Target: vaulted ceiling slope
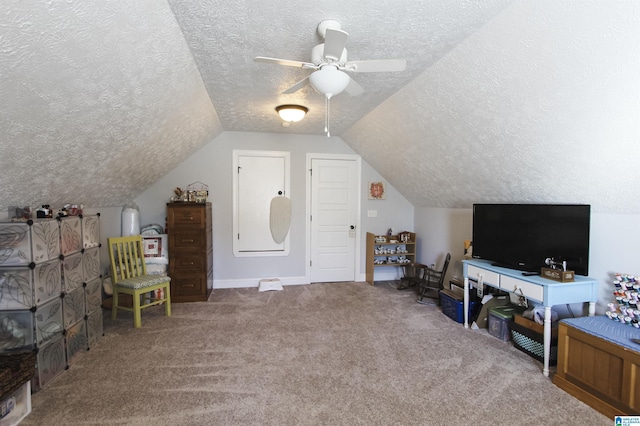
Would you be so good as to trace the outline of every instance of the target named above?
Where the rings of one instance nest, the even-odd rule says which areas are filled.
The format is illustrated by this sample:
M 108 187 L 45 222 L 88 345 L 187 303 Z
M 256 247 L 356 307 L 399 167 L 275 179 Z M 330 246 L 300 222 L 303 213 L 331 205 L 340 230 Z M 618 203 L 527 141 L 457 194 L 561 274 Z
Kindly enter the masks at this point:
M 6 0 L 0 3 L 0 160 L 1 212 L 6 212 L 7 204 L 36 205 L 48 200 L 55 206 L 75 201 L 92 207 L 117 206 L 130 201 L 222 131 L 221 125 L 181 31 L 168 4 L 163 1 L 147 0 L 125 1 L 40 1 Z
M 588 203 L 595 212 L 640 214 L 640 200 L 637 189 L 640 179 L 640 21 L 640 2 L 630 0 L 517 1 L 354 125 L 341 137 L 417 206 L 469 208 L 473 202 L 497 202 Z
M 144 0 L 64 1 L 6 0 L 0 4 L 0 180 L 0 213 L 11 203 L 67 202 L 74 199 L 94 207 L 119 206 L 135 197 L 224 130 L 323 135 L 324 101 L 310 86 L 285 96 L 281 92 L 310 73 L 306 70 L 253 62 L 257 55 L 309 62 L 311 48 L 322 41 L 315 31 L 320 20 L 336 19 L 348 33 L 349 60 L 405 58 L 408 66 L 405 72 L 351 74 L 366 92 L 354 98 L 344 93 L 332 99 L 331 134 L 338 135 L 418 207 L 470 207 L 473 202 L 586 202 L 603 212 L 639 213 L 640 200 L 634 191 L 640 176 L 640 2 L 633 0 L 429 0 L 389 0 L 372 4 L 340 0 L 269 2 L 258 0 Z M 297 102 L 310 108 L 303 121 L 284 129 L 274 114 L 275 105 Z

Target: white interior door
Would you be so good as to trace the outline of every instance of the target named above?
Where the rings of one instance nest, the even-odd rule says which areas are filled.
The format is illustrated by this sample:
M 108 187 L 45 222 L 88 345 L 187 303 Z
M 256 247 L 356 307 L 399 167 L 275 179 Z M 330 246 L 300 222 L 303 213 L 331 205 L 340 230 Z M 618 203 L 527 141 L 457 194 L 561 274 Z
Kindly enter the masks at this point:
M 261 151 L 250 151 L 234 150 L 234 234 L 233 245 L 234 255 L 238 257 L 287 255 L 289 251 L 289 234 L 283 241 L 275 241 L 271 231 L 271 203 L 274 197 L 289 195 L 289 152 Z
M 357 162 L 352 159 L 345 160 L 339 159 L 319 159 L 313 158 L 311 162 L 311 209 L 310 254 L 311 258 L 310 269 L 310 282 L 319 282 L 355 281 L 355 253 L 357 231 L 358 189 Z

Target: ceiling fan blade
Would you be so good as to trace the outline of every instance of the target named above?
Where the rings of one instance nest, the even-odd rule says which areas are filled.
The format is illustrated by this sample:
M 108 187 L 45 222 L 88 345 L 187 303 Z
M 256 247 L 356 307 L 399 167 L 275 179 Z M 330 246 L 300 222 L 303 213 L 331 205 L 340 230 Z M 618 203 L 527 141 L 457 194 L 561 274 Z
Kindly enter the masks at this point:
M 275 58 L 263 57 L 258 56 L 253 60 L 256 62 L 269 63 L 286 66 L 301 68 L 316 68 L 316 65 L 311 63 L 298 61 L 288 60 Z
M 328 28 L 325 35 L 324 50 L 324 57 L 329 60 L 338 61 L 341 57 L 345 47 L 348 36 L 347 32 L 340 30 Z
M 286 90 L 281 93 L 284 94 L 290 94 L 295 92 L 301 89 L 306 86 L 309 82 L 309 77 L 307 77 L 302 80 L 298 82 Z
M 345 63 L 345 70 L 356 72 L 391 72 L 404 71 L 406 68 L 406 59 L 387 59 L 385 60 L 375 60 L 353 61 Z
M 345 90 L 350 96 L 357 96 L 363 93 L 365 91 L 364 90 L 355 80 L 351 79 L 350 80 Z

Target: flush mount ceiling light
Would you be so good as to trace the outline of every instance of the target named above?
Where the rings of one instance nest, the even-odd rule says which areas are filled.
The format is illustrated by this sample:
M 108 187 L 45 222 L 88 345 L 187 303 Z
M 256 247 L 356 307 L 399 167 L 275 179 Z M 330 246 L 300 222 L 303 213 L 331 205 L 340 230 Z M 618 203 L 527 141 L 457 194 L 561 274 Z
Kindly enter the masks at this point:
M 308 111 L 308 108 L 300 105 L 281 105 L 275 108 L 282 120 L 289 123 L 297 122 L 303 119 Z

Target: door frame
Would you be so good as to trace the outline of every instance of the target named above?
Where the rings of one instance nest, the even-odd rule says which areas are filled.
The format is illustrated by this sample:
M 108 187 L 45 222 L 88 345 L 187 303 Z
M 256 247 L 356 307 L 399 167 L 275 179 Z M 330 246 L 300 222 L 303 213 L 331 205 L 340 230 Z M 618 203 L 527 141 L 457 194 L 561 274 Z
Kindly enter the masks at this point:
M 309 219 L 311 216 L 312 185 L 311 174 L 312 160 L 316 159 L 325 160 L 349 160 L 355 162 L 356 170 L 356 183 L 357 187 L 356 194 L 356 232 L 354 254 L 354 274 L 353 281 L 357 281 L 361 275 L 361 263 L 360 258 L 362 234 L 361 229 L 362 188 L 361 181 L 362 177 L 361 166 L 361 157 L 357 155 L 345 154 L 315 153 L 306 153 L 306 193 L 305 244 L 306 248 L 305 263 L 305 274 L 307 283 L 311 283 L 311 222 Z
M 239 222 L 238 217 L 240 213 L 240 209 L 238 196 L 239 188 L 239 174 L 238 170 L 240 161 L 240 157 L 257 157 L 280 158 L 284 159 L 284 195 L 290 198 L 290 161 L 291 153 L 287 151 L 274 151 L 254 150 L 234 149 L 232 152 L 233 177 L 232 186 L 233 184 L 232 233 L 232 245 L 234 257 L 257 257 L 280 256 L 288 256 L 290 251 L 290 232 L 288 232 L 283 243 L 283 250 L 251 251 L 240 251 L 238 242 Z

